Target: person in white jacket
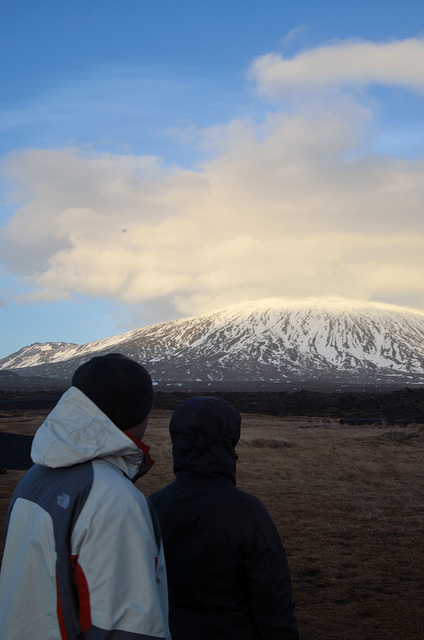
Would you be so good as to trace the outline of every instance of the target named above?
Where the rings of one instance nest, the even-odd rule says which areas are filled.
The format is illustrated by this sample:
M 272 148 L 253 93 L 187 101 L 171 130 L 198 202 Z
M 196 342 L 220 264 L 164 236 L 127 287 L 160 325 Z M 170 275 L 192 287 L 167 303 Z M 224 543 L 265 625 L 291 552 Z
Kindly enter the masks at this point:
M 0 576 L 0 639 L 7 640 L 169 640 L 167 582 L 160 530 L 153 510 L 143 495 L 132 483 L 154 464 L 142 440 L 153 400 L 152 381 L 146 370 L 136 362 L 119 354 L 108 354 L 90 360 L 76 370 L 70 387 L 38 430 L 33 441 L 31 456 L 34 464 L 19 482 L 10 504 L 6 522 L 6 542 Z

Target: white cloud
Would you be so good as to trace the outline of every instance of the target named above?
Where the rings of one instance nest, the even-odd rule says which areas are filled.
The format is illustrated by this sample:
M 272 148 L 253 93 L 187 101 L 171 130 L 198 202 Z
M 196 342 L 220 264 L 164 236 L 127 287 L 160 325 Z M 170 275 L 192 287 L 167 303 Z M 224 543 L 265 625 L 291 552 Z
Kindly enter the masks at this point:
M 181 313 L 196 313 L 242 299 L 276 295 L 309 295 L 334 293 L 370 298 L 378 291 L 404 291 L 409 286 L 424 291 L 417 274 L 424 268 L 422 203 L 424 194 L 424 162 L 374 156 L 345 159 L 370 117 L 363 109 L 344 104 L 339 111 L 287 116 L 275 113 L 261 126 L 239 121 L 207 135 L 216 138 L 223 150 L 199 172 L 163 167 L 155 158 L 89 153 L 71 149 L 59 151 L 28 151 L 10 157 L 5 168 L 16 184 L 16 196 L 27 199 L 1 234 L 1 254 L 7 267 L 29 278 L 35 286 L 31 297 L 54 299 L 74 293 L 113 298 L 130 304 L 169 298 Z
M 285 57 L 281 54 L 271 53 L 258 57 L 252 64 L 250 70 L 250 78 L 257 82 L 259 93 L 276 100 L 282 95 L 287 96 L 288 92 L 312 92 L 318 90 L 326 90 L 330 87 L 360 87 L 375 83 L 387 85 L 394 85 L 420 92 L 424 92 L 424 39 L 410 39 L 380 43 L 361 41 L 342 41 L 299 53 L 292 57 Z
M 367 153 L 367 137 L 375 113 L 347 96 L 333 100 L 309 100 L 288 112 L 273 112 L 260 123 L 247 118 L 202 130 L 190 129 L 190 139 L 197 139 L 212 158 L 196 171 L 165 166 L 156 157 L 94 153 L 72 148 L 57 150 L 30 150 L 10 155 L 3 166 L 19 206 L 7 225 L 0 232 L 0 255 L 5 268 L 32 284 L 33 289 L 26 299 L 56 299 L 76 294 L 113 299 L 122 304 L 167 308 L 184 315 L 205 312 L 238 301 L 273 296 L 310 296 L 335 294 L 365 299 L 381 299 L 424 308 L 424 219 L 421 212 L 424 199 L 424 159 L 410 160 Z M 352 43 L 322 48 L 286 61 L 275 55 L 275 82 L 266 74 L 270 57 L 256 61 L 254 68 L 259 86 L 269 92 L 294 85 L 304 87 L 320 67 L 319 83 L 340 82 L 342 65 L 351 56 L 352 66 L 345 66 L 348 83 L 401 78 L 401 66 L 380 61 L 377 52 L 398 53 L 404 66 L 415 45 L 421 52 L 422 42 L 417 40 L 383 45 Z M 404 74 L 404 84 L 418 88 L 420 81 L 414 69 Z

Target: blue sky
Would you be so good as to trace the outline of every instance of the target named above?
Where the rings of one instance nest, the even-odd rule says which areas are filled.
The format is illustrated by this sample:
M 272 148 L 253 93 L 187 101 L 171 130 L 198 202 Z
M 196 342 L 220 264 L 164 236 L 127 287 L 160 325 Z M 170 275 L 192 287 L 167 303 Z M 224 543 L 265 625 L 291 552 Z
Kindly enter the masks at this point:
M 290 3 L 274 0 L 72 0 L 17 0 L 0 6 L 0 274 L 0 358 L 34 342 L 65 341 L 84 343 L 148 324 L 214 310 L 235 302 L 274 296 L 296 297 L 338 295 L 424 309 L 423 259 L 424 135 L 424 5 L 416 2 L 331 2 L 327 0 Z

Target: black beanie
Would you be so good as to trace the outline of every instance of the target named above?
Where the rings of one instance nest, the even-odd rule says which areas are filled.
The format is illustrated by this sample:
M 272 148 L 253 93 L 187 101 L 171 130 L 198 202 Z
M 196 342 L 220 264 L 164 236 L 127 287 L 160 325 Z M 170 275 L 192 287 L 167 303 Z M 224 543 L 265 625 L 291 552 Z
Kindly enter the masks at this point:
M 78 388 L 104 412 L 119 429 L 125 430 L 138 424 L 144 420 L 149 413 L 152 406 L 154 397 L 151 377 L 144 367 L 133 360 L 121 354 L 112 353 L 102 356 L 94 357 L 79 367 L 75 372 L 72 379 L 72 385 Z

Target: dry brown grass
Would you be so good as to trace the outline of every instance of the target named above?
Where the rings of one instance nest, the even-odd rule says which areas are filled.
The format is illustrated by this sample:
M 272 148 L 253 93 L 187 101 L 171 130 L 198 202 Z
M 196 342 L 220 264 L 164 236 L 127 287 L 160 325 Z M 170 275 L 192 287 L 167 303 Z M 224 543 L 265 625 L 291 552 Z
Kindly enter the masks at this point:
M 379 426 L 340 426 L 334 421 L 317 418 L 279 418 L 255 415 L 243 415 L 242 440 L 238 447 L 238 487 L 258 496 L 268 508 L 282 537 L 289 558 L 302 640 L 422 640 L 424 636 L 424 473 L 423 468 L 424 428 L 415 424 L 407 427 Z M 167 428 L 171 412 L 155 411 L 145 437 L 157 462 L 150 474 L 137 483 L 146 496 L 173 479 L 170 441 Z M 45 415 L 28 412 L 11 412 L 0 417 L 0 431 L 32 434 Z M 12 492 L 23 472 L 10 471 L 0 477 L 0 527 Z

